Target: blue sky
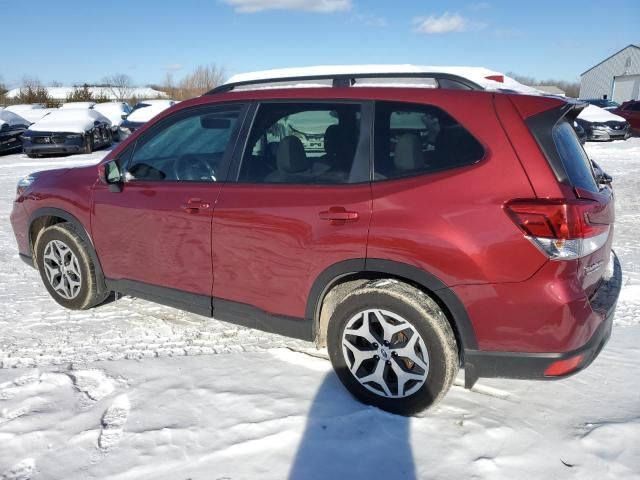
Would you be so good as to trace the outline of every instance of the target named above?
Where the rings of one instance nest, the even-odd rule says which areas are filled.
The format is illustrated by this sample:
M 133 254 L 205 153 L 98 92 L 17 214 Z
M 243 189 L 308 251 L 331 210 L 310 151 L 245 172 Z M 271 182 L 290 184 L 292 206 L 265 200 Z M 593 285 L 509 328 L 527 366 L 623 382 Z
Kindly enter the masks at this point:
M 607 6 L 611 13 L 604 12 L 602 1 L 546 1 L 528 2 L 506 1 L 368 0 L 211 0 L 168 2 L 144 0 L 106 2 L 69 0 L 62 2 L 0 0 L 4 46 L 0 60 L 0 76 L 9 86 L 16 86 L 25 75 L 38 78 L 43 83 L 58 81 L 63 83 L 94 82 L 118 72 L 129 74 L 137 84 L 161 82 L 168 71 L 177 79 L 199 64 L 216 63 L 229 74 L 260 69 L 319 64 L 368 63 L 410 63 L 428 65 L 465 65 L 480 66 L 542 78 L 577 79 L 582 72 L 630 43 L 640 43 L 640 0 L 619 0 Z

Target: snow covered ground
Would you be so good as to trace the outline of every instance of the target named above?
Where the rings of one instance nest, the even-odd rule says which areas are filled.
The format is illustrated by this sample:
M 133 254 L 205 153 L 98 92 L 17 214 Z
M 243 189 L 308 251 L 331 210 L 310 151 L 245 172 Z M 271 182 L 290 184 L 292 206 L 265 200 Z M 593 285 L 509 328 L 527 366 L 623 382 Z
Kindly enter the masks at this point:
M 49 299 L 36 271 L 28 268 L 18 259 L 8 219 L 17 178 L 34 170 L 97 162 L 106 152 L 56 159 L 30 159 L 22 155 L 0 156 L 0 365 L 0 465 L 0 479 L 172 479 L 443 478 L 530 478 L 623 479 L 640 478 L 640 389 L 637 381 L 640 362 L 640 138 L 627 141 L 587 146 L 589 153 L 615 180 L 617 199 L 616 249 L 621 259 L 625 277 L 611 341 L 589 369 L 572 378 L 557 382 L 481 380 L 472 391 L 462 389 L 462 374 L 443 402 L 433 410 L 406 420 L 357 403 L 342 388 L 323 355 L 311 356 L 310 344 L 233 326 L 128 297 L 87 312 L 69 312 Z

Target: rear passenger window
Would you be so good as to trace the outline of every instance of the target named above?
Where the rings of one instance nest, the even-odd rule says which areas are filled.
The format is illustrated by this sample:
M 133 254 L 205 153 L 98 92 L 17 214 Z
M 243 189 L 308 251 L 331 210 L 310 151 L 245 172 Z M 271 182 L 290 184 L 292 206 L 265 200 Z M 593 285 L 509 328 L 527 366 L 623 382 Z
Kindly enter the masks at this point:
M 239 174 L 239 181 L 245 183 L 333 184 L 362 182 L 369 179 L 368 160 L 363 168 L 359 168 L 354 161 L 357 155 L 361 124 L 361 109 L 359 104 L 310 104 L 277 103 L 261 105 L 253 124 L 242 161 Z
M 375 123 L 375 139 L 374 180 L 390 179 L 427 173 L 473 164 L 481 160 L 484 155 L 484 148 L 466 129 L 441 109 L 432 106 L 397 103 L 378 102 L 376 106 Z

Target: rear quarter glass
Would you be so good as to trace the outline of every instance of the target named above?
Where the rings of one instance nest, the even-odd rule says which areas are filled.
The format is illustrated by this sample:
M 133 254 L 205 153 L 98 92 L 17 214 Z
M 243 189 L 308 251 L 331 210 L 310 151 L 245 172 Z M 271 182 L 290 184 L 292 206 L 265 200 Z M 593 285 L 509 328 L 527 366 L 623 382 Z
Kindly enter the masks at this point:
M 596 182 L 591 162 L 579 141 L 574 129 L 566 119 L 557 124 L 553 129 L 552 135 L 557 150 L 570 182 L 572 186 L 592 192 L 598 193 L 599 189 Z

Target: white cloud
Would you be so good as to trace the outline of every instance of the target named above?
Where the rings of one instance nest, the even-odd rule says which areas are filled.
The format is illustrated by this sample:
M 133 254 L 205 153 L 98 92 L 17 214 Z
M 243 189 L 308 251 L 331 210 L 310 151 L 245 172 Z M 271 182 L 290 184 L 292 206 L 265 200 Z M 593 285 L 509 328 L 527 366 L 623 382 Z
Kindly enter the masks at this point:
M 419 17 L 414 19 L 414 23 L 416 26 L 416 31 L 421 33 L 430 34 L 438 34 L 454 32 L 462 32 L 468 29 L 469 25 L 468 20 L 458 14 L 451 14 L 446 12 L 440 16 L 432 15 L 428 17 Z
M 226 3 L 234 7 L 236 12 L 241 13 L 255 13 L 267 10 L 293 10 L 323 13 L 329 13 L 348 10 L 351 8 L 351 0 L 222 0 Z

